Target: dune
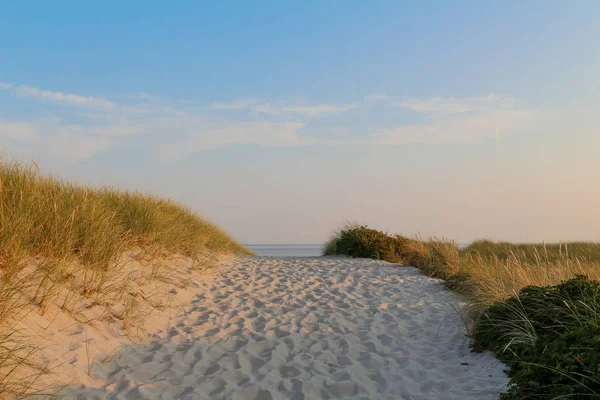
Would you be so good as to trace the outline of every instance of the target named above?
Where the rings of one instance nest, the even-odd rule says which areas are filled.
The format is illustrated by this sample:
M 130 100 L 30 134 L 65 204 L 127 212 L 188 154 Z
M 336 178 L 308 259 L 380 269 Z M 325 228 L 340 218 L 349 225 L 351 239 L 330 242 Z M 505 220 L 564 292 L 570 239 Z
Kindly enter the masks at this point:
M 143 340 L 138 342 L 122 337 L 100 326 L 95 328 L 95 359 L 85 374 L 88 362 L 81 345 L 73 348 L 56 369 L 63 377 L 72 376 L 68 386 L 59 393 L 65 398 L 86 399 L 274 399 L 497 399 L 509 381 L 503 371 L 505 367 L 490 353 L 471 353 L 462 315 L 469 311 L 459 295 L 445 289 L 437 279 L 428 278 L 416 269 L 373 260 L 334 257 L 282 258 L 238 256 L 221 260 L 220 269 L 208 275 L 193 271 L 190 259 L 180 258 L 178 269 L 188 274 L 193 283 L 185 289 L 174 289 L 173 310 L 145 321 Z M 80 343 L 91 334 L 72 327 L 55 334 L 68 337 L 68 343 Z

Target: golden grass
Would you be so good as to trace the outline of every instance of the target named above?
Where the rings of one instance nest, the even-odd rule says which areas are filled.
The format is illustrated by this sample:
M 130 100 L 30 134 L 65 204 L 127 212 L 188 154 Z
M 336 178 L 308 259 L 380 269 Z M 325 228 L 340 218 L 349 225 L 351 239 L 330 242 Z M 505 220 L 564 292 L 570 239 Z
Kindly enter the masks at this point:
M 460 251 L 464 254 L 478 255 L 484 257 L 508 258 L 514 255 L 530 260 L 541 259 L 553 261 L 568 258 L 576 258 L 580 260 L 591 261 L 600 261 L 600 243 L 588 242 L 539 243 L 520 243 L 498 242 L 487 240 L 479 240 L 472 243 Z
M 579 255 L 575 252 L 565 253 L 561 256 L 548 255 L 531 250 L 532 256 L 517 252 L 511 252 L 500 257 L 488 254 L 484 256 L 467 252 L 459 252 L 453 243 L 432 240 L 428 242 L 429 246 L 436 249 L 438 253 L 443 255 L 446 262 L 437 262 L 431 261 L 421 266 L 423 270 L 431 275 L 439 277 L 445 280 L 449 286 L 466 296 L 471 303 L 481 310 L 496 302 L 504 300 L 511 296 L 515 296 L 523 288 L 529 286 L 552 286 L 579 275 L 583 275 L 595 280 L 600 279 L 600 261 L 591 261 L 583 255 Z
M 175 253 L 202 259 L 204 252 L 252 254 L 216 226 L 206 221 L 176 202 L 134 192 L 126 192 L 108 188 L 92 188 L 41 175 L 37 167 L 5 162 L 0 159 L 0 398 L 22 395 L 35 389 L 35 375 L 44 371 L 44 366 L 36 366 L 29 362 L 29 356 L 35 349 L 21 338 L 14 329 L 24 311 L 34 305 L 42 315 L 51 304 L 69 312 L 76 312 L 75 305 L 79 297 L 88 298 L 91 304 L 113 304 L 122 299 L 131 284 L 145 280 L 174 280 L 154 261 L 160 256 Z M 133 276 L 124 269 L 121 261 L 125 251 L 134 248 L 142 249 L 148 270 L 147 274 Z
M 353 240 L 355 248 L 357 242 L 362 242 L 364 249 L 378 248 L 377 254 L 384 254 L 387 261 L 406 264 L 419 268 L 427 275 L 443 279 L 449 287 L 461 293 L 474 305 L 476 310 L 484 309 L 494 302 L 504 300 L 516 294 L 524 287 L 533 285 L 540 286 L 554 285 L 578 275 L 584 275 L 594 279 L 600 279 L 600 243 L 514 244 L 504 242 L 478 241 L 461 250 L 453 241 L 442 238 L 432 238 L 425 240 L 419 237 L 409 239 L 397 235 L 393 236 L 353 224 L 334 233 L 322 250 L 325 255 L 335 254 L 337 250 L 346 248 L 337 244 L 342 240 Z M 381 252 L 381 246 L 391 244 L 397 248 Z M 362 257 L 370 257 L 363 252 Z

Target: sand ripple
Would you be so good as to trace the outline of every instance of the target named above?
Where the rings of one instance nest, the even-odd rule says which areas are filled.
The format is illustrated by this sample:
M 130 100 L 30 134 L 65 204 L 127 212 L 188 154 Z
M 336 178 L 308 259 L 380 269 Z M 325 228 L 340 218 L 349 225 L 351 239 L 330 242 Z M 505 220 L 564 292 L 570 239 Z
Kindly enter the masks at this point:
M 224 266 L 218 275 L 201 283 L 195 300 L 176 317 L 170 329 L 156 334 L 152 343 L 125 349 L 113 361 L 95 366 L 93 374 L 105 383 L 101 388 L 83 387 L 70 390 L 69 397 L 83 399 L 324 399 L 335 398 L 358 399 L 496 399 L 507 383 L 502 364 L 489 353 L 480 354 L 470 353 L 464 325 L 454 308 L 463 306 L 459 297 L 443 288 L 437 280 L 428 278 L 415 269 L 376 261 L 339 258 L 290 258 L 286 259 L 239 257 Z

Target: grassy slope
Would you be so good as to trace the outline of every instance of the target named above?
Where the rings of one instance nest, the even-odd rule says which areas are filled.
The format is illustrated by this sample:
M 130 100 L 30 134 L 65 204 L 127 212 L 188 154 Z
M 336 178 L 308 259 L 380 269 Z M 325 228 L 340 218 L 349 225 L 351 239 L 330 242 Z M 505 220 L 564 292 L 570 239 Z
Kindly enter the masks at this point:
M 322 249 L 325 255 L 344 254 L 356 257 L 376 258 L 415 266 L 429 275 L 443 279 L 448 287 L 463 294 L 474 307 L 476 318 L 474 329 L 474 347 L 479 350 L 490 349 L 511 366 L 512 387 L 506 399 L 600 398 L 600 301 L 598 285 L 594 282 L 600 281 L 600 243 L 536 244 L 516 244 L 479 241 L 461 250 L 451 241 L 433 239 L 425 240 L 396 236 L 354 225 L 335 233 Z
M 27 354 L 34 349 L 15 338 L 14 326 L 22 311 L 32 305 L 39 308 L 40 312 L 57 301 L 58 286 L 63 286 L 81 296 L 105 303 L 117 302 L 128 284 L 119 274 L 112 274 L 117 270 L 123 252 L 132 248 L 142 248 L 149 260 L 165 254 L 181 253 L 191 257 L 199 257 L 207 250 L 213 253 L 251 253 L 216 226 L 206 221 L 178 203 L 151 196 L 105 188 L 95 189 L 43 176 L 35 168 L 0 161 L 0 398 L 26 390 L 30 383 L 10 380 L 16 369 L 27 364 Z

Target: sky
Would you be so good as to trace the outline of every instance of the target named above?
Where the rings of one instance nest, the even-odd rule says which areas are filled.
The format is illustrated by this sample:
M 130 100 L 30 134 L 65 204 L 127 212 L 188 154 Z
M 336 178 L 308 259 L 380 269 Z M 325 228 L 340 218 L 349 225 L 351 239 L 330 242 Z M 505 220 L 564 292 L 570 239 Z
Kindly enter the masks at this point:
M 600 240 L 600 51 L 600 4 L 596 1 L 414 1 L 272 1 L 170 2 L 158 1 L 7 1 L 0 2 L 0 152 L 4 158 L 38 163 L 42 171 L 95 186 L 106 185 L 174 198 L 225 229 L 243 243 L 320 243 L 348 220 L 393 233 L 443 237 L 463 243 L 480 238 L 517 241 Z

